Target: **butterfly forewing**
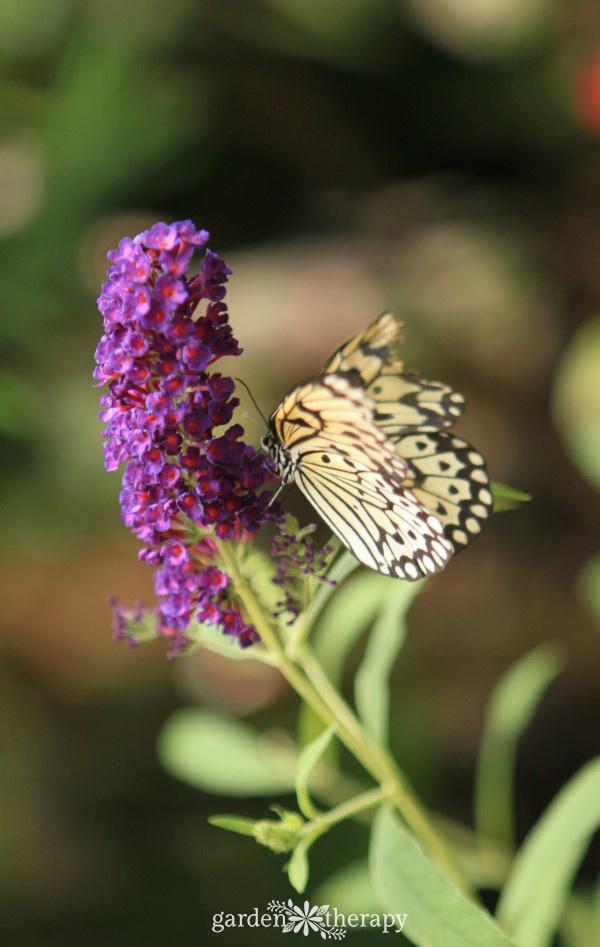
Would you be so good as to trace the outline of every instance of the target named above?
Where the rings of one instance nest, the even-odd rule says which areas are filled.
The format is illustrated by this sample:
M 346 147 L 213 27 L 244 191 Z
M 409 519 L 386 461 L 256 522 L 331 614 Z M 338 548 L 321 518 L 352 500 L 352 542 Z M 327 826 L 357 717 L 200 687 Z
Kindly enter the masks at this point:
M 364 388 L 366 394 L 375 404 L 375 422 L 393 439 L 413 430 L 434 431 L 450 426 L 461 416 L 466 401 L 463 396 L 442 383 L 426 381 L 414 373 L 406 370 L 397 350 L 403 339 L 400 333 L 402 326 L 390 313 L 385 313 L 370 326 L 339 349 L 324 367 L 322 375 L 334 372 L 344 374 Z
M 445 534 L 452 544 L 455 551 L 459 551 L 481 532 L 484 523 L 491 513 L 493 501 L 484 459 L 470 444 L 446 431 L 431 433 L 421 432 L 401 437 L 395 446 L 408 467 L 405 483 L 423 506 L 434 512 L 444 525 Z
M 406 464 L 374 420 L 372 406 L 363 389 L 353 386 L 348 378 L 334 373 L 295 389 L 271 416 L 270 426 L 291 467 L 295 481 L 332 530 L 360 561 L 379 572 L 412 580 L 440 571 L 453 553 L 452 546 L 445 537 L 440 519 L 421 506 L 404 484 L 407 472 Z
M 364 389 L 378 376 L 385 363 L 393 357 L 398 371 L 403 371 L 403 363 L 395 351 L 404 339 L 399 333 L 403 325 L 390 313 L 385 313 L 369 326 L 338 349 L 325 365 L 321 374 L 355 372 L 360 376 L 357 380 Z

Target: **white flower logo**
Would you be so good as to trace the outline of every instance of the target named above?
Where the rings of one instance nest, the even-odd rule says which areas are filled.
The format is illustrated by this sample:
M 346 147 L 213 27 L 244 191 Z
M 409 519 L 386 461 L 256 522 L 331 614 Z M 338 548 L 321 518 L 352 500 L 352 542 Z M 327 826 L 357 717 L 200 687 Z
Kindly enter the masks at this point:
M 292 932 L 296 933 L 303 932 L 305 936 L 310 932 L 319 932 L 323 939 L 333 938 L 340 939 L 345 936 L 345 928 L 327 927 L 324 916 L 329 909 L 329 905 L 310 907 L 309 901 L 305 901 L 303 909 L 294 904 L 289 898 L 286 906 L 283 902 L 274 901 L 269 903 L 268 908 L 275 913 L 284 913 L 287 917 L 287 922 L 283 928 L 284 933 Z

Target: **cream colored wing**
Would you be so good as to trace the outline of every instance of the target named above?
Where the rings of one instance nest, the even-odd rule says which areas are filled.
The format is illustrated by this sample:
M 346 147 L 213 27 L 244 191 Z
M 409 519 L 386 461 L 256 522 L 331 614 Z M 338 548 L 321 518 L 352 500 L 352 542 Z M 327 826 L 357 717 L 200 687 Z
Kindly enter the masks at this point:
M 359 333 L 337 351 L 322 370 L 321 377 L 330 373 L 345 374 L 350 380 L 363 387 L 367 395 L 375 404 L 374 421 L 392 440 L 413 430 L 434 431 L 449 427 L 461 416 L 465 403 L 464 396 L 439 382 L 430 382 L 407 370 L 398 352 L 399 347 L 404 340 L 401 334 L 402 323 L 389 313 L 385 313 L 366 329 Z
M 404 483 L 408 468 L 391 442 L 375 422 L 373 407 L 362 388 L 354 386 L 346 375 L 328 374 L 315 381 L 299 387 L 289 394 L 271 417 L 269 426 L 278 446 L 288 460 L 296 483 L 323 519 L 360 562 L 383 574 L 414 580 L 437 572 L 444 568 L 452 554 L 452 546 L 445 536 L 440 519 L 421 505 Z

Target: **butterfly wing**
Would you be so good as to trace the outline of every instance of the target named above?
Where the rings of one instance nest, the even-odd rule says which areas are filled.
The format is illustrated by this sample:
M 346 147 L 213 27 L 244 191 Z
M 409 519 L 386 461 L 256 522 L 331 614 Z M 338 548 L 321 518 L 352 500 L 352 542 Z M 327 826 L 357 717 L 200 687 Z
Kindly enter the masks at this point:
M 396 448 L 407 464 L 408 471 L 405 483 L 425 508 L 434 511 L 444 525 L 445 533 L 456 552 L 465 547 L 480 531 L 492 508 L 492 499 L 484 459 L 468 443 L 443 431 L 461 416 L 465 403 L 464 396 L 441 383 L 427 381 L 406 370 L 397 350 L 403 341 L 400 331 L 403 325 L 387 312 L 339 349 L 325 367 L 324 372 L 335 371 L 343 373 L 363 386 L 367 395 L 375 404 L 374 420 L 389 439 L 396 442 Z
M 392 440 L 411 430 L 434 431 L 450 426 L 461 416 L 465 402 L 464 396 L 441 383 L 425 381 L 415 373 L 407 371 L 398 353 L 399 346 L 404 341 L 400 331 L 402 326 L 391 313 L 385 313 L 366 329 L 356 335 L 333 355 L 322 371 L 322 376 L 331 373 L 345 374 L 353 381 L 364 388 L 367 395 L 375 404 L 375 422 Z
M 444 535 L 442 523 L 437 517 L 421 506 L 404 484 L 408 466 L 375 422 L 372 405 L 362 389 L 353 385 L 345 375 L 328 374 L 318 380 L 296 388 L 271 416 L 270 427 L 277 441 L 291 462 L 296 483 L 331 529 L 362 563 L 384 574 L 414 580 L 441 570 L 452 555 L 453 547 Z
M 434 512 L 444 525 L 445 534 L 457 553 L 467 545 L 481 532 L 484 523 L 492 511 L 493 500 L 484 458 L 465 441 L 445 431 L 432 433 L 420 432 L 400 437 L 395 446 L 407 466 L 405 483 L 424 507 Z

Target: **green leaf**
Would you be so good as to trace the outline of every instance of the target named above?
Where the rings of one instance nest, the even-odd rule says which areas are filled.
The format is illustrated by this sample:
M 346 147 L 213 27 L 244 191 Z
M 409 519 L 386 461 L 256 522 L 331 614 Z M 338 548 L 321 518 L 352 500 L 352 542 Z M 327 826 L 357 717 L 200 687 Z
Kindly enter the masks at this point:
M 267 612 L 274 612 L 281 597 L 281 589 L 272 582 L 275 577 L 275 570 L 272 558 L 252 543 L 240 543 L 238 547 L 238 553 L 240 557 L 240 569 Z
M 532 500 L 532 494 L 526 493 L 499 482 L 493 482 L 490 484 L 494 502 L 492 508 L 494 513 L 515 509 Z
M 227 715 L 198 708 L 179 710 L 172 715 L 163 727 L 158 739 L 158 755 L 163 766 L 174 776 L 191 785 L 204 791 L 234 796 L 269 795 L 293 790 L 297 755 L 294 749 L 286 742 L 261 734 L 249 725 Z
M 360 718 L 371 735 L 380 743 L 387 744 L 390 698 L 389 675 L 406 637 L 406 616 L 414 599 L 424 586 L 424 581 L 417 582 L 398 582 L 390 584 L 385 592 L 382 604 L 374 626 L 368 638 L 363 659 L 355 677 L 354 685 L 355 699 Z
M 296 847 L 286 868 L 289 880 L 291 884 L 297 892 L 301 893 L 305 891 L 309 876 L 308 851 L 312 842 L 307 839 L 303 839 Z
M 597 554 L 586 561 L 577 578 L 577 594 L 579 599 L 595 620 L 598 627 L 600 628 L 600 555 Z
M 483 838 L 495 839 L 509 845 L 512 841 L 512 792 L 514 763 L 518 739 L 530 722 L 545 691 L 563 666 L 559 649 L 548 643 L 529 652 L 505 672 L 492 694 L 480 748 L 475 791 L 475 812 L 478 831 Z
M 498 918 L 513 936 L 528 947 L 549 947 L 563 911 L 571 884 L 593 834 L 600 824 L 600 756 L 583 768 L 563 787 L 526 838 L 515 860 L 501 895 L 497 910 Z
M 386 581 L 385 577 L 372 572 L 363 572 L 349 579 L 335 590 L 335 594 L 320 617 L 312 639 L 314 652 L 322 667 L 333 685 L 339 688 L 346 659 L 358 639 L 373 620 L 381 604 L 383 591 Z M 308 705 L 302 704 L 299 721 L 299 740 L 303 744 L 312 739 L 324 729 L 320 719 Z M 353 564 L 343 555 L 337 562 L 343 567 Z
M 374 619 L 381 606 L 388 580 L 379 574 L 371 572 L 362 572 L 351 578 L 338 588 L 335 595 L 321 617 L 313 635 L 313 649 L 323 669 L 333 683 L 337 685 L 341 679 L 343 667 L 349 653 L 360 636 Z
M 335 732 L 335 727 L 331 726 L 303 748 L 298 758 L 296 774 L 296 789 L 298 804 L 301 812 L 309 819 L 313 819 L 319 816 L 319 812 L 315 807 L 310 797 L 308 788 L 309 778 L 314 767 L 325 751 L 333 737 Z
M 555 421 L 573 462 L 593 486 L 600 490 L 600 426 L 597 421 L 600 414 L 600 373 L 597 368 L 600 363 L 600 318 L 594 317 L 578 328 L 563 354 L 555 378 L 553 396 L 553 412 Z
M 186 634 L 194 643 L 224 657 L 238 661 L 258 660 L 272 665 L 271 657 L 261 644 L 256 644 L 249 648 L 242 648 L 233 637 L 224 635 L 221 629 L 214 625 L 192 621 L 186 630 Z
M 564 941 L 564 947 L 597 947 L 600 942 L 600 919 L 599 906 L 594 899 L 594 892 L 590 895 L 584 896 L 571 894 L 560 927 L 561 945 Z
M 360 565 L 357 559 L 348 551 L 344 549 L 339 556 L 335 558 L 326 575 L 335 584 L 319 583 L 315 593 L 306 610 L 305 617 L 311 627 L 315 624 L 316 620 L 331 597 L 336 593 L 336 599 L 338 598 L 342 584 Z M 338 538 L 332 535 L 329 545 L 333 546 L 341 544 Z
M 446 876 L 430 862 L 419 845 L 389 808 L 382 807 L 374 820 L 369 856 L 372 882 L 383 909 L 394 914 L 407 914 L 402 932 L 418 947 L 515 947 L 514 943 L 501 931 L 490 915 L 465 898 Z
M 248 836 L 254 836 L 254 831 L 255 821 L 250 819 L 231 815 L 221 814 L 223 815 L 213 815 L 208 818 L 208 822 L 212 825 L 229 831 Z

